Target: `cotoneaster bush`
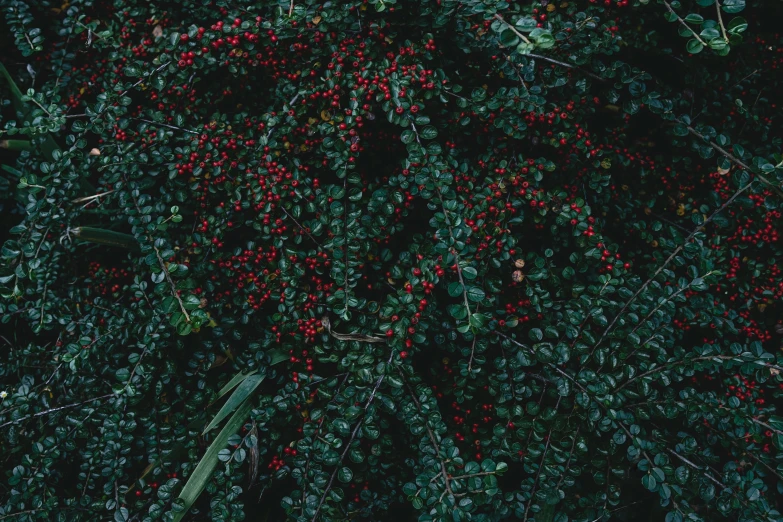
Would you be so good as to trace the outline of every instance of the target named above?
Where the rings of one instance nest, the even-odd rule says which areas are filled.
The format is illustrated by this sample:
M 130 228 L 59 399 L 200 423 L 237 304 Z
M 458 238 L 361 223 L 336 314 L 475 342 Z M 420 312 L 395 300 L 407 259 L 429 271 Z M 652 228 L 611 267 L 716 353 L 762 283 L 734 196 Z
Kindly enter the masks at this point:
M 4 22 L 0 98 L 0 193 L 6 237 L 1 251 L 0 521 L 365 520 L 582 522 L 619 521 L 778 521 L 783 487 L 781 212 L 783 52 L 778 0 L 586 0 L 525 3 L 491 0 L 209 1 L 1 0 Z

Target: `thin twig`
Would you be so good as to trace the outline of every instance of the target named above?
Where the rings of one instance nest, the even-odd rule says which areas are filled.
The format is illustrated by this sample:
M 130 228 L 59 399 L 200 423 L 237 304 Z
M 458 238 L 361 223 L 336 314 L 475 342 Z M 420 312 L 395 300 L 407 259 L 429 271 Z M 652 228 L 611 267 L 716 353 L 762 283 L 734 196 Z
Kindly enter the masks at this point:
M 35 418 L 53 413 L 67 409 L 73 408 L 104 399 L 115 396 L 113 393 L 97 397 L 78 403 L 53 408 L 33 414 L 28 415 L 19 419 L 0 424 L 0 428 L 10 425 L 17 424 L 29 419 Z
M 575 446 L 581 427 L 578 427 L 575 433 L 573 438 L 572 445 L 569 452 L 569 456 L 562 474 L 555 489 L 558 490 L 566 476 L 566 474 L 570 466 L 571 459 L 574 453 Z
M 474 359 L 475 349 L 477 338 L 475 334 L 474 336 L 471 348 L 471 352 L 469 360 L 468 368 L 468 372 L 471 372 L 472 368 L 472 364 Z
M 692 283 L 689 284 L 673 293 L 672 295 L 665 298 L 654 308 L 648 314 L 645 318 L 636 325 L 629 335 L 633 334 L 648 321 L 649 321 L 654 314 L 663 306 L 672 300 L 683 292 L 689 289 Z M 712 272 L 708 272 L 704 277 L 712 274 Z
M 551 427 L 546 437 L 546 443 L 538 469 L 535 477 L 531 494 L 526 507 L 523 522 L 527 522 L 530 511 L 530 508 L 538 486 L 540 475 L 542 471 L 550 445 L 552 429 Z M 557 403 L 554 409 L 557 411 L 562 397 L 558 397 Z
M 471 319 L 472 315 L 466 290 L 467 289 L 460 264 L 460 257 L 455 247 L 451 246 L 450 251 L 455 257 L 455 264 L 462 291 L 463 300 L 467 315 L 468 324 L 471 324 Z M 435 185 L 436 189 L 446 221 L 447 227 L 451 241 L 456 244 L 457 243 L 450 218 L 450 213 L 446 208 L 440 186 L 436 181 Z M 422 146 L 419 134 L 414 123 L 411 119 L 411 124 L 417 143 Z
M 659 214 L 652 212 L 651 211 L 651 215 L 655 217 L 664 221 L 670 225 L 676 227 L 685 232 L 690 232 L 688 229 L 681 225 Z
M 528 53 L 525 55 L 534 58 L 543 60 L 563 67 L 577 70 L 601 82 L 606 82 L 607 80 L 601 77 L 583 69 L 577 66 L 569 64 L 565 62 L 559 61 L 545 56 L 532 53 Z
M 702 46 L 707 47 L 708 45 L 679 15 L 675 12 L 667 0 L 663 0 L 663 2 L 666 7 L 677 19 L 693 36 Z
M 151 243 L 156 255 L 160 267 L 163 272 L 171 290 L 172 295 L 176 300 L 185 319 L 188 324 L 192 321 L 186 309 L 164 260 L 157 246 L 155 246 L 155 239 L 151 236 L 147 234 L 147 240 Z M 131 189 L 130 193 L 136 209 L 139 214 L 142 214 L 138 201 Z M 130 185 L 126 177 L 126 184 Z
M 352 445 L 364 420 L 364 415 L 357 422 L 353 431 L 338 462 L 322 495 L 311 522 L 316 522 L 319 513 L 333 484 L 340 467 Z M 376 393 L 387 374 L 381 374 L 378 378 L 372 391 L 364 407 L 365 414 L 374 400 Z M 391 364 L 395 352 L 392 350 L 386 365 Z
M 82 197 L 71 200 L 72 203 L 88 203 L 103 196 L 108 195 L 116 191 L 113 189 L 108 191 L 107 191 L 89 196 Z
M 280 208 L 288 217 L 292 219 L 297 226 L 320 248 L 323 248 L 319 242 L 312 236 L 308 230 L 304 227 L 292 216 L 288 212 L 285 208 L 281 206 Z
M 367 335 L 357 334 L 343 334 L 331 331 L 331 323 L 328 315 L 324 315 L 321 319 L 322 325 L 331 336 L 339 340 L 346 341 L 353 341 L 373 343 L 386 343 L 386 339 Z
M 734 85 L 733 84 L 732 88 L 736 87 L 743 82 L 749 78 L 760 72 L 760 69 L 755 69 L 755 70 L 740 80 Z
M 424 425 L 440 465 L 441 470 L 439 475 L 443 475 L 444 479 L 445 490 L 449 495 L 454 496 L 453 490 L 451 489 L 450 482 L 450 478 L 443 460 L 440 455 L 440 450 L 433 432 L 429 426 L 429 418 L 424 413 L 420 403 L 410 385 L 405 378 L 403 371 L 399 370 L 400 375 L 403 380 L 416 407 L 419 413 L 424 419 Z
M 142 118 L 132 118 L 152 125 L 165 127 L 170 129 L 177 130 L 187 133 L 197 135 L 200 133 L 195 131 L 194 131 L 167 124 L 154 121 Z
M 121 92 L 119 96 L 121 97 L 128 93 L 128 92 L 142 83 L 146 80 L 152 77 L 153 75 L 162 70 L 166 67 L 171 64 L 171 61 L 165 63 L 158 67 L 146 76 L 140 79 L 123 92 Z M 104 110 L 99 114 L 104 114 L 102 113 L 106 111 L 105 107 Z
M 152 243 L 160 266 L 164 273 L 166 279 L 170 286 L 172 294 L 178 302 L 180 309 L 184 316 L 187 323 L 191 322 L 190 317 L 176 288 L 176 286 L 162 257 L 158 248 Z
M 0 516 L 0 520 L 4 520 L 12 517 L 16 517 L 21 516 L 27 514 L 35 513 L 44 510 L 41 508 L 37 508 L 39 509 L 32 509 Z
M 729 39 L 727 35 L 726 29 L 723 22 L 722 18 L 720 2 L 719 0 L 715 0 L 715 4 L 717 13 L 717 17 L 719 25 L 720 26 L 723 38 L 726 43 L 729 43 Z
M 33 97 L 31 95 L 30 100 L 31 101 L 47 114 L 51 119 L 52 115 L 43 105 L 42 105 Z
M 706 472 L 702 467 L 697 465 L 673 450 L 667 448 L 667 452 L 676 457 L 695 469 L 701 471 L 703 475 L 709 479 L 717 485 L 723 488 L 723 489 L 727 489 L 727 486 L 713 477 L 710 473 Z
M 307 454 L 307 458 L 304 469 L 302 487 L 302 516 L 304 516 L 305 505 L 307 492 L 307 487 L 309 467 L 312 456 L 308 450 Z M 346 372 L 343 379 L 336 389 L 334 394 L 324 409 L 326 411 L 339 395 L 340 390 L 344 385 L 350 376 L 350 372 Z M 313 434 L 313 438 L 317 437 L 326 417 L 324 416 Z
M 665 364 L 647 371 L 632 378 L 621 385 L 615 391 L 619 392 L 632 382 L 668 368 L 674 367 L 691 362 L 694 362 L 710 360 L 731 360 L 738 361 L 737 356 L 721 355 L 711 355 L 685 359 Z M 772 364 L 766 364 L 756 363 L 766 367 L 779 370 L 783 370 L 782 368 Z
M 604 331 L 601 337 L 593 348 L 588 357 L 592 355 L 605 339 L 621 316 L 636 299 L 655 279 L 659 275 L 696 235 L 700 231 L 716 217 L 721 212 L 752 185 L 752 181 L 739 189 L 725 202 L 717 209 L 700 225 L 694 229 L 680 246 L 678 246 L 666 260 L 656 271 L 631 297 L 623 306 L 619 312 Z
M 500 21 L 504 24 L 521 39 L 528 44 L 533 44 L 530 40 L 520 32 L 513 26 L 506 21 L 501 15 L 496 13 L 494 16 L 494 18 Z
M 773 183 L 763 175 L 753 169 L 738 158 L 726 150 L 697 131 L 689 125 L 678 119 L 674 120 L 685 126 L 688 132 L 699 138 L 725 157 L 743 169 L 753 174 L 776 191 L 778 195 L 783 197 L 783 192 L 778 185 Z

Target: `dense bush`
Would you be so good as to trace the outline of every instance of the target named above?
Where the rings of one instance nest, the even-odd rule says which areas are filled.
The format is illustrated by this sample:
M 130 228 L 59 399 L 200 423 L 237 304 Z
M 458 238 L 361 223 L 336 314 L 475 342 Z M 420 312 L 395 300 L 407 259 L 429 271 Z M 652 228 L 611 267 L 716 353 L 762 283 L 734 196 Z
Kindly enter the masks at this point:
M 3 453 L 0 520 L 298 520 L 519 520 L 537 522 L 782 520 L 783 470 L 781 274 L 781 121 L 783 49 L 779 0 L 541 0 L 535 4 L 488 0 L 209 1 L 0 0 L 5 25 L 0 83 L 0 201 L 5 242 L 0 255 L 0 447 Z

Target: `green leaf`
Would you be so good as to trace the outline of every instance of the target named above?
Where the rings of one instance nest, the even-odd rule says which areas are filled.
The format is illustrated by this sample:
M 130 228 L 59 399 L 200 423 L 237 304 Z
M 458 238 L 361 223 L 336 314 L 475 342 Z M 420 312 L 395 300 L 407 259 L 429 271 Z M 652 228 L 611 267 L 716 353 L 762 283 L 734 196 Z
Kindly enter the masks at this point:
M 708 289 L 709 285 L 701 278 L 697 278 L 692 281 L 691 286 L 692 289 L 698 291 L 704 291 Z
M 432 126 L 425 126 L 421 131 L 420 136 L 424 139 L 433 139 L 438 136 L 438 132 L 436 128 Z
M 448 306 L 449 313 L 452 317 L 458 320 L 461 320 L 468 316 L 468 311 L 464 304 L 453 304 Z
M 725 12 L 731 14 L 735 14 L 740 12 L 745 9 L 746 4 L 746 0 L 722 0 L 721 5 L 721 9 Z
M 338 472 L 337 478 L 340 482 L 347 483 L 351 481 L 353 477 L 353 473 L 350 468 L 346 467 L 342 467 Z
M 216 415 L 203 431 L 202 435 L 206 433 L 216 426 L 232 412 L 247 400 L 264 379 L 265 375 L 253 374 L 247 376 L 239 385 L 226 402 L 221 408 Z
M 450 283 L 447 290 L 451 297 L 457 297 L 461 295 L 463 291 L 463 286 L 459 281 L 455 281 Z
M 520 39 L 511 29 L 506 29 L 501 32 L 499 37 L 501 45 L 505 47 L 514 47 L 519 43 Z
M 515 24 L 516 28 L 523 32 L 529 32 L 537 28 L 537 22 L 534 18 L 527 16 L 517 19 Z
M 783 417 L 777 416 L 778 415 L 773 415 L 771 416 L 770 416 L 767 422 L 774 428 L 778 430 L 783 430 Z
M 699 25 L 703 23 L 704 22 L 704 18 L 702 16 L 698 14 L 691 13 L 684 17 L 684 21 L 693 24 Z
M 727 28 L 727 32 L 731 34 L 739 34 L 747 30 L 748 26 L 748 22 L 742 17 L 735 17 L 728 23 Z
M 553 47 L 555 43 L 555 40 L 550 31 L 538 27 L 530 32 L 530 38 L 535 41 L 536 46 L 542 49 L 545 49 Z
M 467 288 L 467 296 L 470 301 L 475 302 L 480 302 L 485 299 L 486 295 L 483 289 L 476 286 L 472 286 Z
M 239 407 L 213 441 L 191 475 L 180 493 L 179 500 L 182 505 L 183 509 L 174 513 L 172 518 L 173 522 L 180 522 L 203 491 L 210 480 L 219 460 L 218 454 L 225 448 L 231 435 L 235 434 L 242 426 L 253 408 L 253 402 L 249 396 Z
M 487 315 L 482 313 L 473 313 L 470 318 L 470 325 L 476 328 L 481 328 L 485 326 L 489 319 Z
M 476 279 L 477 275 L 477 271 L 475 268 L 471 267 L 466 267 L 462 269 L 462 271 L 463 275 L 466 280 L 472 280 Z
M 708 27 L 701 31 L 700 35 L 705 41 L 709 42 L 709 41 L 720 37 L 720 32 L 713 27 Z
M 689 40 L 686 44 L 686 49 L 689 53 L 693 54 L 697 54 L 703 50 L 704 46 L 697 40 L 694 38 Z

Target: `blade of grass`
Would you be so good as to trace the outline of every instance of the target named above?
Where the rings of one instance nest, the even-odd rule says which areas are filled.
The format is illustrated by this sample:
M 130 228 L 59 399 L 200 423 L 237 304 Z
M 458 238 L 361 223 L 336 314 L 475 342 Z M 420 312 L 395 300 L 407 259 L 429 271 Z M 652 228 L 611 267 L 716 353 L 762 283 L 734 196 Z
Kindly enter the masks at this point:
M 4 149 L 12 151 L 29 151 L 34 149 L 31 142 L 24 140 L 0 140 L 0 149 Z
M 265 375 L 254 374 L 247 377 L 242 381 L 226 402 L 221 408 L 216 415 L 203 431 L 201 435 L 205 434 L 216 426 L 249 398 L 264 379 Z
M 0 74 L 6 81 L 11 92 L 12 100 L 17 111 L 26 113 L 26 106 L 22 99 L 23 94 L 22 93 L 7 70 L 1 62 L 0 65 Z
M 135 237 L 129 234 L 122 233 L 98 228 L 88 227 L 78 227 L 70 230 L 71 234 L 76 237 L 83 240 L 94 243 L 120 247 L 131 250 L 135 250 L 139 249 L 139 244 Z
M 4 164 L 2 164 L 1 166 L 0 164 L 0 169 L 1 169 L 17 177 L 21 177 L 22 173 L 18 170 L 8 165 Z
M 252 399 L 248 398 L 233 415 L 211 444 L 183 488 L 179 499 L 184 509 L 173 514 L 173 522 L 180 522 L 203 491 L 210 479 L 219 461 L 218 455 L 220 451 L 226 447 L 229 437 L 237 432 L 244 423 L 253 408 Z
M 271 352 L 267 352 L 270 358 L 270 366 L 273 366 L 290 359 L 290 355 L 286 351 L 280 350 L 272 350 Z
M 246 374 L 240 372 L 235 375 L 218 393 L 216 400 L 221 398 L 235 387 L 244 380 L 257 372 L 255 370 Z

